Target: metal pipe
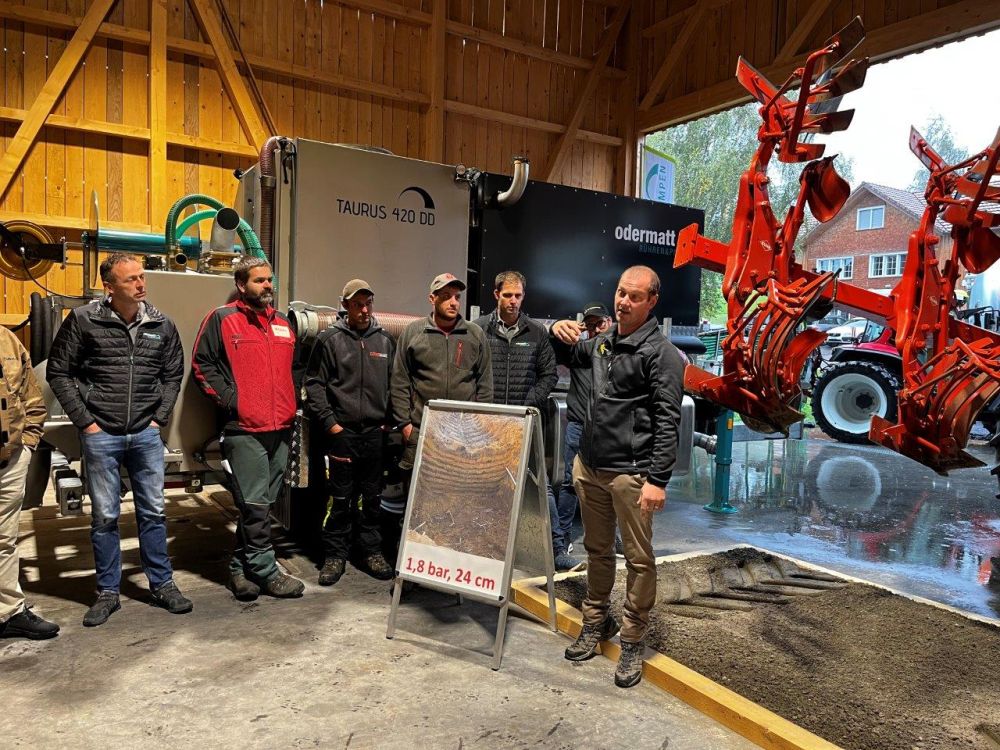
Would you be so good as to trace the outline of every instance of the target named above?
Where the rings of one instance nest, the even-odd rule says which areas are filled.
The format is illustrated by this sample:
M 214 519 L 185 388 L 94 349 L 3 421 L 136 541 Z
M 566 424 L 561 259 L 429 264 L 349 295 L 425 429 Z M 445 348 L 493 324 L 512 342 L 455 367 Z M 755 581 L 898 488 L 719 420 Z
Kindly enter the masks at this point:
M 527 185 L 530 166 L 530 162 L 526 157 L 516 156 L 513 161 L 513 176 L 511 184 L 507 190 L 497 194 L 495 199 L 497 203 L 502 209 L 516 204 L 522 196 Z
M 222 208 L 216 212 L 211 231 L 209 246 L 211 250 L 221 252 L 231 252 L 234 244 L 237 229 L 239 228 L 241 219 L 238 213 L 232 208 Z

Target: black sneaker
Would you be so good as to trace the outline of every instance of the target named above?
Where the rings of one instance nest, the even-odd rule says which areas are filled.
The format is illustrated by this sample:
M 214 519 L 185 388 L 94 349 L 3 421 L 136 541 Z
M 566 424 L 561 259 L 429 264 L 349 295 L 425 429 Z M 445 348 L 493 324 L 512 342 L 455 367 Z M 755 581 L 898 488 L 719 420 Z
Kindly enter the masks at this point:
M 101 625 L 107 621 L 112 614 L 121 608 L 118 592 L 112 591 L 103 591 L 99 593 L 97 601 L 89 608 L 83 619 L 83 625 L 86 627 L 92 627 Z
M 565 658 L 572 661 L 583 661 L 594 657 L 597 653 L 597 647 L 600 642 L 608 640 L 619 632 L 620 624 L 609 614 L 601 625 L 589 625 L 585 624 L 575 642 L 565 650 Z
M 379 580 L 391 580 L 394 576 L 394 571 L 382 554 L 375 553 L 366 557 L 364 561 L 364 565 L 368 573 L 373 577 Z
M 297 579 L 284 573 L 279 571 L 264 581 L 261 587 L 262 592 L 270 596 L 278 598 L 294 598 L 301 597 L 304 591 L 304 583 Z
M 646 644 L 642 641 L 634 642 L 621 641 L 621 651 L 615 674 L 614 681 L 617 686 L 623 688 L 631 687 L 639 683 L 642 677 L 643 659 Z
M 326 558 L 320 571 L 318 579 L 319 585 L 326 586 L 331 586 L 337 583 L 344 574 L 346 567 L 346 562 L 343 558 Z
M 260 587 L 248 579 L 243 572 L 232 574 L 227 584 L 227 588 L 231 591 L 236 599 L 242 601 L 252 601 L 258 598 L 260 591 Z
M 59 633 L 60 627 L 55 623 L 47 621 L 34 613 L 29 608 L 25 608 L 11 617 L 4 623 L 0 624 L 0 638 L 25 638 L 33 640 L 42 640 L 55 637 Z
M 156 589 L 151 591 L 152 597 L 152 604 L 163 608 L 173 614 L 184 614 L 192 611 L 193 607 L 193 602 L 182 595 L 175 583 L 172 580 Z

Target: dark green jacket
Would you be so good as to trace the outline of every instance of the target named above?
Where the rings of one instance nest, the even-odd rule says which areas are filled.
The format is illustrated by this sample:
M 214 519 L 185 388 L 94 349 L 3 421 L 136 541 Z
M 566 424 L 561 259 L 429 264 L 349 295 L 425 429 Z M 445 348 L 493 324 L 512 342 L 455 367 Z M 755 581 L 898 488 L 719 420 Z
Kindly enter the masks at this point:
M 490 347 L 482 328 L 460 317 L 453 330 L 447 335 L 434 324 L 432 315 L 409 324 L 398 339 L 391 380 L 391 394 L 394 421 L 399 425 L 412 424 L 419 428 L 424 406 L 431 398 L 490 403 L 493 398 L 492 370 Z

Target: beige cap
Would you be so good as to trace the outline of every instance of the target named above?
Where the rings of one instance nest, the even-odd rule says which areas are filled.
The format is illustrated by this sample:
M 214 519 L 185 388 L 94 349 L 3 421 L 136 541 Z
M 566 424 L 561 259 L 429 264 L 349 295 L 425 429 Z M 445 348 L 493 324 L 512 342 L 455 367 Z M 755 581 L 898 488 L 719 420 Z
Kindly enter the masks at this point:
M 433 294 L 446 286 L 451 285 L 457 286 L 461 290 L 466 290 L 466 284 L 457 277 L 450 273 L 442 273 L 435 277 L 431 283 L 430 288 L 430 293 Z
M 374 295 L 374 292 L 368 282 L 361 279 L 352 279 L 344 287 L 341 300 L 346 301 L 350 299 L 360 291 L 364 291 L 370 294 Z

